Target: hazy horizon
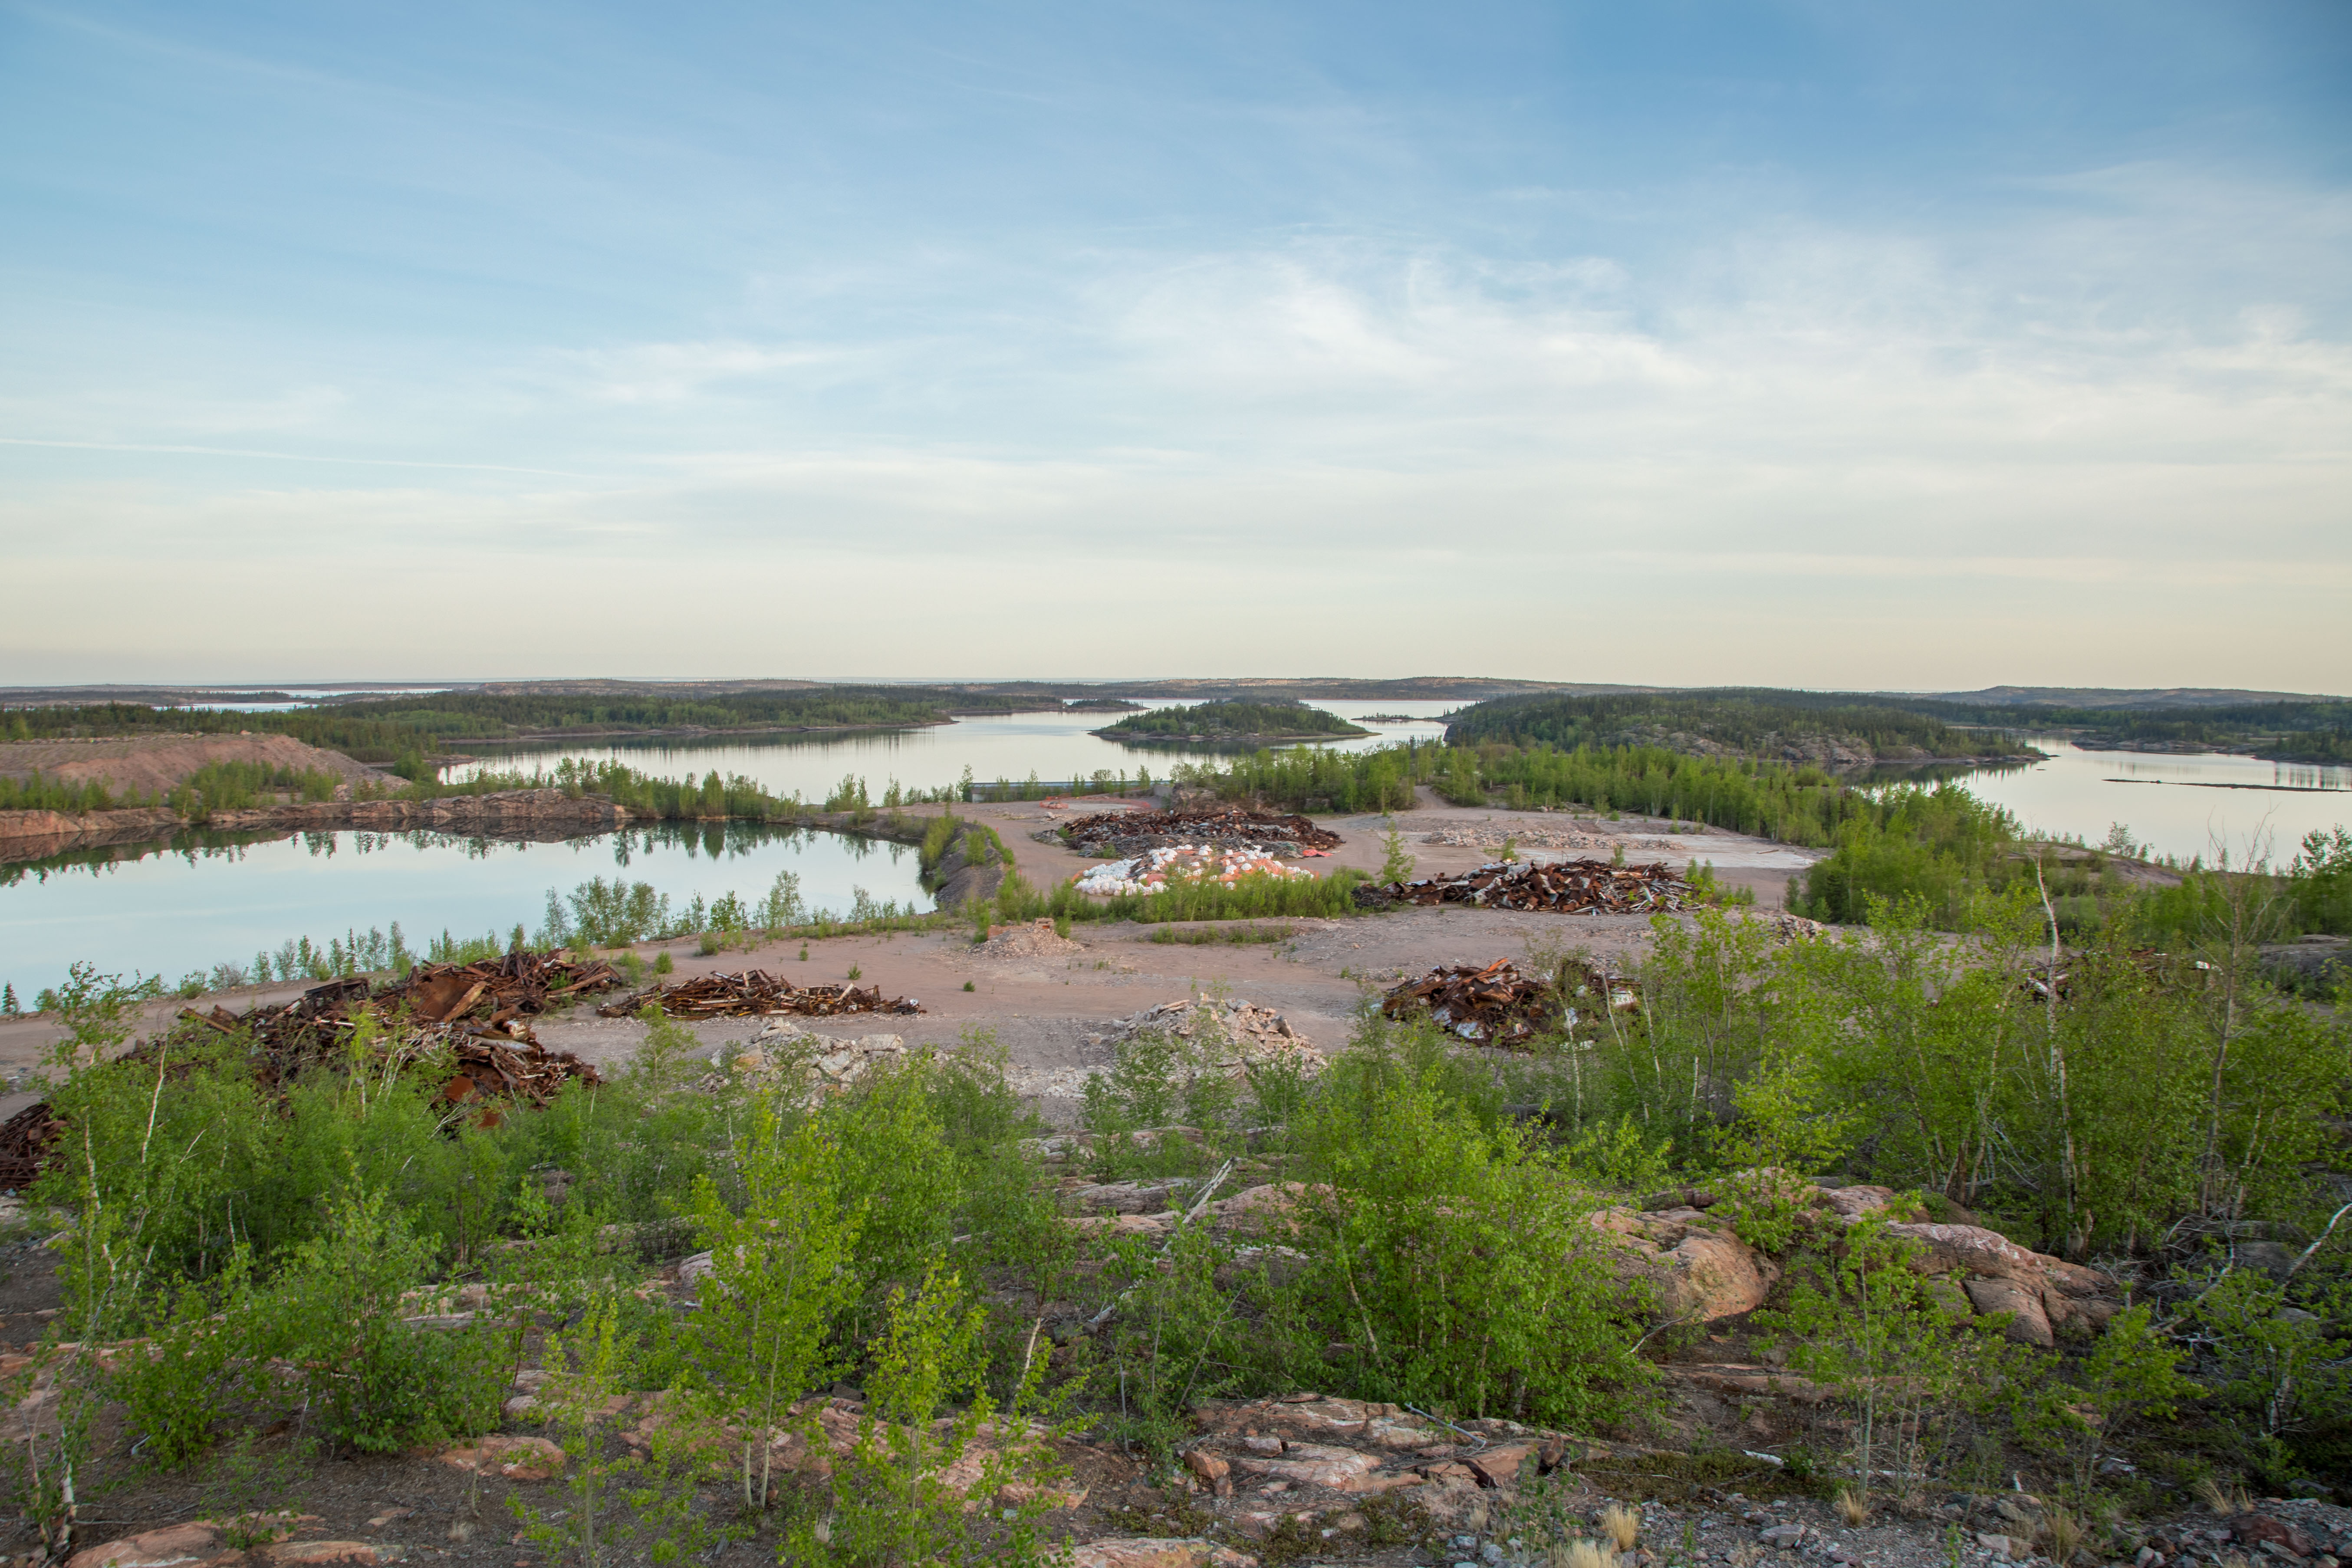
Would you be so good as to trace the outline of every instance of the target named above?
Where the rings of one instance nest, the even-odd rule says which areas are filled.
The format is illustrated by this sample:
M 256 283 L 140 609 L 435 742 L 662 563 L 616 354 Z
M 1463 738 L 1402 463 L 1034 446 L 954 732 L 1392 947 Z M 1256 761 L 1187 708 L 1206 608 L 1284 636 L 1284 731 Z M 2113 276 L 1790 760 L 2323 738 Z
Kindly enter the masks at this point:
M 0 8 L 0 552 L 8 587 L 0 685 L 560 678 L 598 663 L 658 672 L 856 665 L 899 680 L 950 668 L 1354 668 L 1367 679 L 1462 664 L 1576 683 L 1960 691 L 1998 684 L 2279 689 L 2343 686 L 2352 657 L 2352 11 L 2323 0 L 1906 11 L 1842 3 L 1723 6 L 935 6 L 331 10 L 104 1 Z

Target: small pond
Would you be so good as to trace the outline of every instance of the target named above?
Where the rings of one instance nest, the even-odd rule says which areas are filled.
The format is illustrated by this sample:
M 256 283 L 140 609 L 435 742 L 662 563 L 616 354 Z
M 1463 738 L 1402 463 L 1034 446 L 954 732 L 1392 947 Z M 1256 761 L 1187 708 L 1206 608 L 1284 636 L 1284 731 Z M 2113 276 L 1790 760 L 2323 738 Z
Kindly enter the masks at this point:
M 172 982 L 225 963 L 250 966 L 255 953 L 305 936 L 322 949 L 331 939 L 400 924 L 408 947 L 421 953 L 445 930 L 461 938 L 541 926 L 549 890 L 567 892 L 593 877 L 647 882 L 679 908 L 698 896 L 708 904 L 730 892 L 757 902 L 783 870 L 795 873 L 806 905 L 846 913 L 862 889 L 872 900 L 928 909 L 913 847 L 823 832 L 803 832 L 740 823 L 649 826 L 557 842 L 505 842 L 433 833 L 318 832 L 269 839 L 189 834 L 171 845 L 125 846 L 0 868 L 0 973 L 27 1006 L 41 989 L 60 984 L 72 962 L 87 959 L 107 973 L 137 971 Z

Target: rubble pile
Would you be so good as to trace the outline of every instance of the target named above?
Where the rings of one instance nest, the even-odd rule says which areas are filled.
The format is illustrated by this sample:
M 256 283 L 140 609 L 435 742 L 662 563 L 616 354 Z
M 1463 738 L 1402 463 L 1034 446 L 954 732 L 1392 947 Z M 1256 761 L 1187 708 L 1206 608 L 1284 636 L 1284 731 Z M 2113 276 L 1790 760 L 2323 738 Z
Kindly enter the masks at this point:
M 1312 879 L 1313 873 L 1305 868 L 1286 865 L 1271 853 L 1255 847 L 1220 848 L 1207 843 L 1153 847 L 1132 858 L 1107 861 L 1070 879 L 1078 891 L 1097 896 L 1151 893 L 1162 890 L 1172 882 L 1182 884 L 1214 882 L 1232 887 L 1242 877 L 1257 875 L 1286 879 Z
M 593 1085 L 602 1081 L 594 1068 L 568 1052 L 550 1052 L 523 1020 L 562 996 L 624 984 L 619 973 L 602 962 L 574 963 L 568 955 L 520 952 L 470 965 L 417 965 L 406 978 L 373 993 L 365 976 L 350 977 L 313 988 L 291 1004 L 237 1015 L 217 1006 L 206 1014 L 183 1008 L 180 1023 L 251 1038 L 258 1047 L 252 1061 L 257 1079 L 276 1092 L 320 1064 L 341 1059 L 362 1017 L 373 1016 L 383 1025 L 379 1048 L 405 1064 L 433 1059 L 454 1068 L 440 1095 L 450 1105 L 500 1098 L 543 1108 L 573 1078 Z M 129 1055 L 143 1059 L 153 1047 L 142 1045 Z
M 1056 933 L 1053 918 L 1045 917 L 1025 923 L 992 927 L 988 940 L 978 950 L 980 955 L 988 957 L 1033 958 L 1076 954 L 1086 951 L 1082 943 Z
M 1382 1013 L 1391 1019 L 1403 1019 L 1422 1012 L 1465 1039 L 1501 1046 L 1521 1045 L 1540 1033 L 1559 1032 L 1562 1026 L 1562 1008 L 1557 990 L 1550 983 L 1522 974 L 1507 958 L 1480 968 L 1465 964 L 1440 966 L 1420 979 L 1402 983 L 1383 994 Z
M 866 1076 L 880 1062 L 904 1060 L 909 1050 L 902 1036 L 880 1033 L 855 1038 L 837 1038 L 815 1033 L 787 1018 L 771 1021 L 745 1046 L 724 1047 L 710 1058 L 715 1072 L 705 1087 L 722 1087 L 729 1072 L 758 1080 L 770 1080 L 804 1068 L 810 1075 L 816 1097 L 842 1091 Z
M 1695 891 L 1682 876 L 1664 863 L 1620 867 L 1591 858 L 1548 863 L 1490 863 L 1472 871 L 1413 881 L 1357 887 L 1353 895 L 1360 907 L 1377 909 L 1403 904 L 1430 906 L 1457 904 L 1531 912 L 1640 914 L 1679 911 L 1696 906 Z
M 1487 822 L 1447 823 L 1426 834 L 1422 841 L 1429 845 L 1496 850 L 1502 848 L 1507 841 L 1518 849 L 1571 850 L 1612 852 L 1618 847 L 1668 852 L 1678 849 L 1672 841 L 1658 837 L 1621 837 L 1576 828 Z
M 1307 817 L 1232 807 L 1182 809 L 1148 814 L 1113 813 L 1080 817 L 1064 826 L 1059 834 L 1064 842 L 1083 852 L 1107 851 L 1132 859 L 1152 849 L 1184 845 L 1227 850 L 1250 849 L 1271 855 L 1297 857 L 1309 851 L 1327 852 L 1343 843 L 1339 835 L 1316 826 Z
M 1320 1050 L 1296 1032 L 1281 1014 L 1238 1000 L 1187 998 L 1162 1004 L 1115 1021 L 1105 1033 L 1088 1036 L 1088 1045 L 1115 1047 L 1146 1034 L 1160 1034 L 1192 1047 L 1205 1068 L 1238 1073 L 1253 1062 L 1293 1058 L 1308 1072 L 1319 1071 L 1327 1061 Z
M 599 1008 L 600 1016 L 627 1017 L 651 1004 L 669 1017 L 688 1019 L 734 1016 L 830 1016 L 866 1013 L 915 1015 L 924 1011 L 916 1000 L 905 997 L 885 998 L 878 984 L 861 989 L 852 984 L 802 987 L 765 971 L 749 970 L 736 973 L 716 973 L 668 984 L 656 984 Z
M 626 983 L 618 971 L 602 960 L 573 958 L 567 949 L 543 952 L 516 951 L 494 960 L 464 965 L 419 963 L 404 978 L 374 993 L 377 1003 L 396 1005 L 404 1003 L 414 1016 L 446 1022 L 463 1015 L 487 1000 L 496 1014 L 537 1015 L 564 998 L 619 988 Z
M 205 1031 L 249 1042 L 248 1065 L 257 1084 L 278 1095 L 307 1072 L 344 1063 L 362 1019 L 375 1023 L 374 1060 L 405 1070 L 428 1065 L 449 1072 L 438 1093 L 445 1105 L 480 1104 L 482 1124 L 493 1125 L 501 1112 L 488 1102 L 504 1100 L 542 1109 L 573 1079 L 593 1085 L 602 1081 L 594 1068 L 568 1052 L 548 1051 L 524 1020 L 566 996 L 617 987 L 625 982 L 611 965 L 557 952 L 517 952 L 470 965 L 423 964 L 379 989 L 363 974 L 341 978 L 313 987 L 290 1003 L 235 1013 L 217 1005 L 204 1013 L 183 1007 L 175 1018 L 175 1032 Z M 21 1190 L 36 1180 L 57 1127 L 44 1101 L 0 1125 L 0 1190 Z M 136 1045 L 121 1061 L 160 1065 L 167 1081 L 184 1078 L 196 1064 L 189 1054 L 169 1055 L 166 1036 Z

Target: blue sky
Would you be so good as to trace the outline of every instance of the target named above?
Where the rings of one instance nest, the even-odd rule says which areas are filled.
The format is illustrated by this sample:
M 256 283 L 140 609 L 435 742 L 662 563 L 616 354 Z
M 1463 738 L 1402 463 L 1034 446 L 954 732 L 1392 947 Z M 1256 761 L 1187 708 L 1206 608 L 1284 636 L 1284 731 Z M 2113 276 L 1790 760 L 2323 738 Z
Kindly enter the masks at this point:
M 165 6 L 0 5 L 0 556 L 10 582 L 0 681 L 764 674 L 1511 673 L 1570 679 L 1947 688 L 1994 682 L 2352 689 L 2352 9 L 2268 0 L 2249 5 L 1750 5 Z

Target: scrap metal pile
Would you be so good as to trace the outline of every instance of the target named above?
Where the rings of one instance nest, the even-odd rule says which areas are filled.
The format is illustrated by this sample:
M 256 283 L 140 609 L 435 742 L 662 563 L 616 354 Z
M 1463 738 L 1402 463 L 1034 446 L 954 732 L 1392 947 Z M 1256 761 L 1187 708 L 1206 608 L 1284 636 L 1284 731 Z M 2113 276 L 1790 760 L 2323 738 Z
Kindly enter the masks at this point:
M 1544 863 L 1490 863 L 1472 871 L 1414 881 L 1360 886 L 1353 895 L 1359 906 L 1376 909 L 1402 904 L 1422 905 L 1463 904 L 1513 910 L 1570 913 L 1638 913 L 1675 912 L 1696 906 L 1696 895 L 1689 882 L 1664 862 L 1622 867 L 1591 858 Z
M 549 953 L 522 952 L 472 964 L 419 964 L 405 976 L 376 990 L 363 975 L 344 978 L 313 988 L 291 1004 L 236 1014 L 216 1006 L 205 1015 L 183 1008 L 180 1020 L 251 1037 L 257 1048 L 253 1067 L 257 1079 L 275 1091 L 319 1064 L 341 1059 L 362 1017 L 373 1017 L 381 1028 L 377 1048 L 410 1061 L 446 1060 L 454 1070 L 441 1091 L 447 1103 L 504 1097 L 543 1107 L 573 1078 L 593 1085 L 601 1081 L 594 1068 L 567 1052 L 547 1051 L 524 1020 L 569 996 L 618 988 L 626 982 L 611 965 L 596 960 L 578 961 L 562 950 Z M 147 1044 L 131 1054 L 143 1058 L 156 1048 Z
M 1252 849 L 1266 854 L 1297 856 L 1310 852 L 1325 853 L 1343 843 L 1339 836 L 1317 826 L 1306 816 L 1228 807 L 1149 813 L 1111 813 L 1078 818 L 1063 826 L 1062 837 L 1071 847 L 1088 852 L 1107 850 L 1130 859 L 1152 849 L 1181 845 L 1224 849 Z
M 609 964 L 559 952 L 518 952 L 467 965 L 423 964 L 379 989 L 364 975 L 337 979 L 312 988 L 291 1003 L 236 1013 L 216 1005 L 205 1014 L 183 1007 L 170 1034 L 140 1043 L 119 1060 L 177 1079 L 195 1068 L 193 1054 L 172 1052 L 194 1030 L 245 1042 L 254 1079 L 267 1091 L 278 1095 L 304 1073 L 345 1063 L 362 1020 L 373 1021 L 373 1058 L 410 1068 L 428 1065 L 448 1073 L 437 1094 L 446 1105 L 509 1100 L 537 1108 L 549 1104 L 567 1081 L 602 1082 L 594 1068 L 568 1052 L 548 1051 L 524 1020 L 568 996 L 615 988 L 626 983 Z M 22 1190 L 37 1178 L 58 1128 L 44 1100 L 0 1125 L 0 1190 Z M 500 1112 L 486 1103 L 479 1120 L 493 1125 Z
M 1483 967 L 1465 964 L 1440 966 L 1419 979 L 1405 982 L 1384 992 L 1382 1012 L 1388 1018 L 1405 1019 L 1425 1010 L 1431 1018 L 1465 1039 L 1498 1046 L 1521 1046 L 1542 1035 L 1575 1036 L 1591 1033 L 1609 1012 L 1638 1011 L 1641 1000 L 1633 982 L 1587 964 L 1566 963 L 1556 979 L 1540 979 L 1522 973 L 1510 960 L 1498 960 Z
M 732 974 L 717 973 L 669 984 L 651 987 L 599 1008 L 601 1016 L 628 1017 L 647 1005 L 657 1006 L 667 1017 L 678 1018 L 793 1016 L 828 1016 L 866 1013 L 913 1015 L 924 1011 L 914 998 L 884 998 L 878 984 L 861 990 L 854 985 L 802 987 L 760 969 Z
M 17 1112 L 0 1127 L 0 1190 L 16 1191 L 30 1187 L 40 1173 L 47 1152 L 62 1131 L 44 1100 Z

